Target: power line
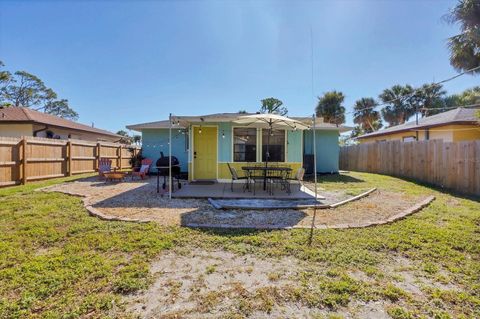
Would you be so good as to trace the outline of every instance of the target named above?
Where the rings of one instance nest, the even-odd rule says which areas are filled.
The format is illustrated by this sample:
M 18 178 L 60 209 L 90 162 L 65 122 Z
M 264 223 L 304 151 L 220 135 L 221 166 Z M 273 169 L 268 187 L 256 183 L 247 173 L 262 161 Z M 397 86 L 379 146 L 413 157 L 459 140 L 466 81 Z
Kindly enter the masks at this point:
M 387 105 L 399 100 L 413 97 L 417 93 L 439 85 L 453 80 L 468 73 L 470 73 L 476 70 L 480 70 L 480 66 L 478 66 L 471 69 L 462 72 L 451 77 L 438 82 L 429 84 L 425 87 L 421 87 L 412 91 L 413 92 L 408 95 L 402 96 L 373 106 L 367 107 L 361 109 L 349 111 L 344 113 L 345 114 L 350 114 L 355 112 L 359 112 L 364 110 L 373 109 L 378 107 Z

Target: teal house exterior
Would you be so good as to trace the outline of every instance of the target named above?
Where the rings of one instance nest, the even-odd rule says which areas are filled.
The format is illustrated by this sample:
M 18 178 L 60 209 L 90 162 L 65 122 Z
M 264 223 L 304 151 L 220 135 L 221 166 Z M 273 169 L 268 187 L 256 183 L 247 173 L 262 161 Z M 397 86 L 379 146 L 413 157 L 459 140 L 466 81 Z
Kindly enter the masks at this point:
M 313 172 L 313 130 L 274 130 L 270 132 L 266 128 L 235 124 L 235 120 L 246 114 L 232 113 L 222 113 L 199 116 L 181 116 L 177 122 L 173 117 L 172 124 L 172 155 L 178 158 L 182 172 L 187 172 L 190 180 L 211 180 L 226 181 L 232 179 L 228 166 L 234 167 L 239 171 L 248 163 L 260 163 L 265 161 L 267 144 L 268 144 L 269 161 L 275 165 L 289 166 L 294 171 L 304 166 L 308 174 Z M 320 119 L 316 119 L 316 137 L 317 173 L 337 173 L 339 169 L 339 134 L 350 129 L 346 127 L 325 123 Z M 170 124 L 168 120 L 126 126 L 129 129 L 141 132 L 142 136 L 142 153 L 144 157 L 156 160 L 163 154 L 168 157 L 169 151 L 169 136 Z M 305 117 L 291 117 L 303 123 L 311 123 L 313 119 Z

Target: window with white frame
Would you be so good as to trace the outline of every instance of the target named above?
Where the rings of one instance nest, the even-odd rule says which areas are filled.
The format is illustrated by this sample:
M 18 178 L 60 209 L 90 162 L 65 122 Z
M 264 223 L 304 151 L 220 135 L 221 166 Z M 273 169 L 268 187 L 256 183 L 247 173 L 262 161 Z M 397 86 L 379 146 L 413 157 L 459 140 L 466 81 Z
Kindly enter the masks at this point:
M 262 129 L 262 161 L 267 161 L 267 142 L 268 144 L 268 154 L 269 152 L 268 161 L 271 162 L 285 162 L 285 130 L 272 130 L 269 137 L 270 129 Z
M 403 138 L 403 142 L 409 142 L 416 141 L 416 137 L 414 136 L 406 136 L 404 137 Z
M 254 128 L 233 128 L 233 158 L 234 162 L 256 162 L 256 144 L 257 130 Z

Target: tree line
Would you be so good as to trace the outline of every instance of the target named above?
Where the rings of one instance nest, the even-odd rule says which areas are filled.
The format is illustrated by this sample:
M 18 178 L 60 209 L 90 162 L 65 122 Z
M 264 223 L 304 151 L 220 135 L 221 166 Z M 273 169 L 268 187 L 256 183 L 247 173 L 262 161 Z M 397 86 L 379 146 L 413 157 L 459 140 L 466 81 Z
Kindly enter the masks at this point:
M 393 126 L 402 124 L 408 121 L 411 117 L 415 116 L 424 117 L 440 113 L 456 107 L 467 106 L 480 105 L 480 85 L 464 91 L 459 94 L 448 95 L 441 85 L 437 84 L 425 84 L 418 89 L 414 89 L 411 85 L 395 85 L 382 91 L 377 98 L 371 97 L 366 97 L 358 99 L 354 104 L 353 109 L 353 121 L 356 125 L 352 133 L 353 137 L 378 130 L 384 126 Z M 323 94 L 324 95 L 318 98 L 318 103 L 315 110 L 318 117 L 323 117 L 325 122 L 339 125 L 345 123 L 345 119 L 346 109 L 344 105 L 345 95 L 339 91 L 331 91 Z M 380 110 L 376 110 L 379 106 L 383 106 Z
M 77 121 L 79 116 L 77 112 L 71 108 L 67 99 L 60 99 L 54 90 L 46 86 L 44 82 L 36 76 L 26 71 L 17 71 L 13 73 L 4 69 L 4 63 L 0 60 L 0 107 L 26 107 L 66 119 Z M 126 144 L 141 144 L 141 135 L 129 135 L 125 130 L 120 130 L 116 133 L 122 136 L 120 142 Z
M 379 94 L 378 99 L 371 97 L 362 98 L 356 101 L 353 108 L 353 120 L 356 125 L 352 133 L 353 137 L 378 130 L 386 124 L 390 126 L 402 124 L 414 115 L 423 117 L 440 113 L 455 107 L 480 104 L 480 86 L 473 87 L 459 94 L 448 95 L 441 84 L 425 84 L 419 88 L 415 89 L 410 85 L 396 85 L 384 90 Z M 454 8 L 442 18 L 448 23 L 459 26 L 460 33 L 449 38 L 447 44 L 450 50 L 450 63 L 458 72 L 467 72 L 471 74 L 480 74 L 480 0 L 459 0 Z M 319 100 L 316 109 L 317 116 L 322 116 L 326 122 L 338 124 L 345 124 L 345 108 L 343 104 L 345 97 L 342 92 L 332 91 L 324 94 Z M 383 106 L 379 111 L 375 110 L 378 106 Z
M 478 106 L 480 102 L 480 86 L 476 86 L 457 94 L 448 95 L 441 84 L 435 83 L 427 83 L 418 88 L 414 88 L 410 85 L 395 85 L 382 91 L 377 98 L 371 97 L 360 98 L 353 105 L 353 121 L 356 125 L 352 133 L 352 137 L 375 131 L 385 126 L 394 126 L 404 123 L 414 116 L 423 117 L 440 113 L 461 106 Z M 480 73 L 480 0 L 459 0 L 454 8 L 442 18 L 448 23 L 459 25 L 460 33 L 449 38 L 447 44 L 450 50 L 450 64 L 458 71 L 475 75 Z M 339 125 L 345 123 L 347 111 L 344 104 L 345 96 L 341 91 L 332 90 L 319 97 L 315 110 L 316 116 L 323 117 L 325 122 Z M 284 116 L 288 112 L 280 100 L 274 98 L 262 99 L 261 113 L 278 113 Z
M 59 98 L 56 92 L 52 89 L 46 86 L 42 80 L 36 76 L 25 71 L 17 71 L 13 73 L 4 69 L 4 63 L 0 60 L 0 106 L 5 107 L 27 107 L 60 117 L 77 121 L 79 114 L 70 107 L 67 99 Z

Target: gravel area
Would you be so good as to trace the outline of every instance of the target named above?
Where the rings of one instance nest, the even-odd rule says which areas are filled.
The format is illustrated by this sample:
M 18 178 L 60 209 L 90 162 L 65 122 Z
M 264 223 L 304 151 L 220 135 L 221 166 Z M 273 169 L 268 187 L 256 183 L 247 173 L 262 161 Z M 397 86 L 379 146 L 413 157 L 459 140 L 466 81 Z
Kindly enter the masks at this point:
M 267 228 L 306 227 L 312 223 L 313 209 L 295 210 L 218 210 L 214 208 L 204 199 L 170 199 L 165 195 L 156 193 L 156 182 L 154 178 L 133 181 L 129 179 L 121 183 L 105 182 L 96 177 L 92 177 L 46 188 L 45 191 L 55 191 L 84 197 L 85 206 L 90 206 L 105 215 L 126 218 L 153 221 L 166 225 L 200 226 L 207 225 L 214 227 L 244 227 Z M 403 194 L 380 189 L 366 197 L 359 200 L 334 209 L 317 210 L 316 223 L 317 227 L 337 225 L 359 225 L 380 220 L 386 219 L 412 206 L 421 199 Z M 345 191 L 321 190 L 320 193 L 326 197 L 325 203 L 329 204 L 343 200 L 350 197 Z

